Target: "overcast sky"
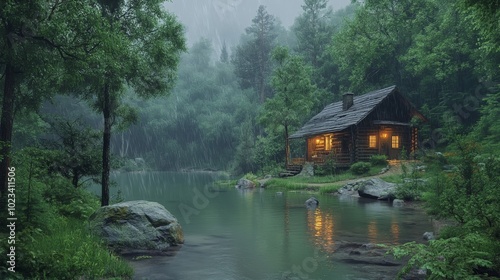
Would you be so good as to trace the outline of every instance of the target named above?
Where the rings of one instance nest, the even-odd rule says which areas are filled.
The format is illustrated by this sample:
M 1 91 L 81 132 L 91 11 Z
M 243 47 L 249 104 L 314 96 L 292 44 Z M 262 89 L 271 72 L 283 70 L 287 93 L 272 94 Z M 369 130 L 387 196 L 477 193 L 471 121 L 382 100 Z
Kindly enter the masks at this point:
M 288 28 L 293 24 L 294 20 L 302 11 L 303 0 L 174 0 L 165 4 L 168 10 L 176 14 L 178 18 L 186 27 L 186 36 L 188 40 L 188 44 L 191 45 L 202 37 L 211 39 L 215 48 L 220 47 L 224 41 L 230 46 L 237 44 L 240 35 L 244 32 L 245 28 L 251 25 L 251 20 L 255 17 L 259 5 L 265 5 L 269 13 L 279 18 L 283 25 Z M 343 8 L 349 4 L 351 0 L 330 0 L 330 6 L 335 10 Z

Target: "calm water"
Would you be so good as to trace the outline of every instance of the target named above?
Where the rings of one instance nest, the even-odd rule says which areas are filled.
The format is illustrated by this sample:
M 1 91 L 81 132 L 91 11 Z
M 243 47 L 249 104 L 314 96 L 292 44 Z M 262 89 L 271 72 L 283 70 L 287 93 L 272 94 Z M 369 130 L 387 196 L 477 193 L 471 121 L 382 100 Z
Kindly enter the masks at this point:
M 320 202 L 319 208 L 312 210 L 305 209 L 304 202 L 312 194 L 297 192 L 290 192 L 279 195 L 274 190 L 256 189 L 252 191 L 229 190 L 224 192 L 207 192 L 217 175 L 205 173 L 179 173 L 149 172 L 145 173 L 125 173 L 112 176 L 121 190 L 121 196 L 126 200 L 146 200 L 159 202 L 177 217 L 183 228 L 186 242 L 175 255 L 132 262 L 136 272 L 136 279 L 171 279 L 184 280 L 205 279 L 210 280 L 239 279 L 372 279 L 370 275 L 354 266 L 334 262 L 331 257 L 336 242 L 345 241 L 368 243 L 398 244 L 421 239 L 422 233 L 432 229 L 431 224 L 419 210 L 394 208 L 384 202 L 329 195 L 314 194 Z

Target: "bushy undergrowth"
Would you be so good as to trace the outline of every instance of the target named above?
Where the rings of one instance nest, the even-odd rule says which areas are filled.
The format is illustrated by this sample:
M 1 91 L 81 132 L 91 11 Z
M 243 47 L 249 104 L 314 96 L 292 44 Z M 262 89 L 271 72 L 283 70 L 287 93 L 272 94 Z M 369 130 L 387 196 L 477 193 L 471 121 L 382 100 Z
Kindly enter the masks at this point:
M 370 163 L 374 166 L 386 166 L 388 164 L 387 157 L 386 155 L 372 155 L 370 159 Z
M 133 272 L 130 266 L 118 257 L 112 254 L 108 250 L 101 242 L 91 235 L 87 227 L 87 219 L 99 206 L 99 200 L 93 195 L 81 188 L 74 188 L 69 180 L 59 175 L 48 172 L 47 165 L 37 159 L 35 150 L 16 152 L 12 164 L 16 169 L 16 216 L 18 220 L 16 224 L 16 274 L 7 271 L 6 262 L 7 242 L 3 243 L 0 248 L 0 279 L 8 279 L 14 277 L 29 279 L 97 279 L 115 277 L 130 278 Z
M 353 174 L 360 175 L 362 175 L 367 173 L 370 171 L 371 165 L 369 162 L 358 162 L 351 165 L 350 170 Z
M 480 156 L 480 150 L 476 141 L 472 141 L 465 138 L 458 137 L 453 145 L 452 156 L 439 162 L 457 165 L 457 171 L 444 172 L 430 183 L 425 194 L 426 206 L 430 214 L 440 219 L 452 220 L 455 225 L 444 230 L 438 240 L 430 241 L 428 245 L 411 243 L 396 248 L 394 252 L 396 256 L 411 256 L 410 261 L 402 272 L 403 274 L 407 272 L 413 267 L 427 269 L 430 279 L 484 279 L 500 275 L 500 211 L 500 199 L 496 194 L 500 186 L 500 159 L 496 156 Z

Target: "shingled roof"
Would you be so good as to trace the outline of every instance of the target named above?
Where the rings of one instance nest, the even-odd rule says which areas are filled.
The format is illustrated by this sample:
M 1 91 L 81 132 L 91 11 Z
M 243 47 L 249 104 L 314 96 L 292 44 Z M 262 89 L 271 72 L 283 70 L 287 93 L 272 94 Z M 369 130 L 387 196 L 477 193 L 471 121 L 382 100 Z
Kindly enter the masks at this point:
M 315 116 L 296 132 L 292 134 L 289 138 L 299 138 L 326 133 L 337 132 L 345 129 L 362 121 L 366 117 L 388 96 L 396 90 L 396 86 L 393 86 L 370 92 L 359 96 L 355 96 L 353 100 L 353 105 L 347 110 L 343 111 L 342 106 L 342 101 L 337 102 L 327 105 L 320 113 Z

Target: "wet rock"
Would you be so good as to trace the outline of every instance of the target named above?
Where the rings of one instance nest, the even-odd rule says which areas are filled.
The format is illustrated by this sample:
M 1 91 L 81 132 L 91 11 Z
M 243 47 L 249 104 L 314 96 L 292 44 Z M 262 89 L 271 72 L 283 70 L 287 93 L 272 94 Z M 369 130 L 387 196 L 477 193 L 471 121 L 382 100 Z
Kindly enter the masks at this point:
M 436 239 L 435 238 L 433 232 L 425 232 L 423 235 L 423 239 L 427 241 L 432 240 Z
M 405 204 L 404 200 L 398 199 L 394 199 L 393 202 L 393 207 L 403 207 Z
M 236 186 L 234 187 L 237 188 L 246 189 L 255 188 L 255 183 L 250 180 L 244 178 L 240 178 L 242 179 L 239 179 Z
M 310 177 L 314 176 L 314 167 L 313 163 L 309 162 L 305 162 L 300 173 L 296 176 L 301 176 Z
M 352 278 L 355 279 L 378 279 L 389 280 L 396 279 L 396 276 L 408 259 L 408 258 L 401 259 L 396 259 L 390 254 L 388 254 L 389 248 L 385 246 L 371 243 L 366 244 L 354 242 L 338 241 L 334 248 L 334 253 L 330 256 L 330 260 L 334 263 L 338 263 L 341 262 L 352 267 L 361 274 L 360 278 Z M 422 280 L 426 278 L 425 271 L 417 269 L 412 269 L 409 274 L 402 277 L 404 279 Z
M 402 262 L 394 259 L 391 255 L 387 254 L 388 250 L 387 248 L 372 243 L 364 244 L 352 242 L 343 242 L 340 244 L 336 245 L 336 249 L 333 258 L 334 260 L 349 264 L 359 265 L 382 266 L 386 267 L 387 266 L 391 267 L 394 266 L 401 266 Z
M 358 180 L 360 181 L 356 181 L 345 184 L 343 187 L 338 190 L 338 193 L 342 195 L 358 195 L 358 190 L 360 186 L 364 183 L 364 180 Z
M 389 171 L 390 167 L 391 166 L 387 166 L 383 168 L 379 173 L 379 174 L 383 174 Z
M 314 197 L 310 197 L 312 198 L 307 199 L 305 203 L 306 207 L 309 208 L 317 208 L 315 207 L 319 206 L 319 201 Z
M 370 198 L 375 199 L 384 200 L 393 199 L 396 186 L 395 184 L 386 182 L 381 179 L 377 178 L 373 178 L 371 179 L 363 180 L 361 185 L 358 190 L 358 193 L 360 197 Z
M 163 206 L 158 203 L 140 200 L 124 202 L 99 208 L 90 218 L 89 225 L 91 231 L 102 239 L 113 249 L 118 252 L 129 252 L 150 250 L 153 251 L 164 251 L 170 247 L 184 243 L 184 238 L 182 229 L 176 218 Z

